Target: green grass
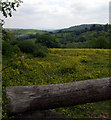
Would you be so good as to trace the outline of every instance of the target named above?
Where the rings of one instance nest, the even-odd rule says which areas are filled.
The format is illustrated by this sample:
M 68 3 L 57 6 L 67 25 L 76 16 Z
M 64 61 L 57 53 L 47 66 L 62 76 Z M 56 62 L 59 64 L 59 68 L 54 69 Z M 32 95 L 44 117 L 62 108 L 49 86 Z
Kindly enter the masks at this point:
M 6 28 L 6 29 L 11 31 L 12 32 L 16 35 L 17 34 L 23 34 L 21 35 L 30 34 L 36 34 L 37 33 L 42 34 L 46 32 L 42 30 L 30 29 L 12 29 Z
M 23 60 L 26 70 L 22 75 L 23 70 L 20 62 L 15 63 L 10 67 L 3 71 L 2 77 L 3 81 L 2 86 L 3 84 L 3 118 L 7 119 L 6 107 L 6 103 L 5 88 L 8 86 L 21 86 L 34 85 L 55 84 L 65 83 L 79 81 L 90 79 L 94 79 L 107 77 L 110 76 L 109 70 L 111 65 L 111 63 L 109 63 L 110 59 L 109 55 L 111 51 L 107 49 L 50 49 L 50 51 L 49 55 L 44 58 L 34 58 L 30 55 L 28 55 L 24 54 L 25 58 Z M 110 105 L 109 105 L 111 101 L 105 101 L 101 102 L 95 103 L 90 103 L 82 105 L 72 106 L 71 107 L 54 109 L 54 110 L 62 113 L 71 117 L 72 118 L 109 118 L 109 113 Z M 3 67 L 5 67 L 7 62 L 9 61 L 5 58 L 3 61 Z

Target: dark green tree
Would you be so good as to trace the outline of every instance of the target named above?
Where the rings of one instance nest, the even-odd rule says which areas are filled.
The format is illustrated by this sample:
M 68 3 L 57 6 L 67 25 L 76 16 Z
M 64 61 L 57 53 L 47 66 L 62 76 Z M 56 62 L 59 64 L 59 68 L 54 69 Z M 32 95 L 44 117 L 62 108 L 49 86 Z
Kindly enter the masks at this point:
M 107 48 L 108 44 L 107 40 L 104 38 L 106 37 L 100 36 L 97 38 L 92 38 L 92 39 L 88 41 L 88 47 L 93 48 L 97 48 L 102 49 L 103 48 Z
M 99 48 L 107 48 L 107 43 L 106 39 L 102 36 L 99 36 L 97 39 L 96 44 L 98 49 Z
M 55 39 L 55 37 L 50 35 L 51 34 L 41 34 L 43 35 L 39 35 L 39 36 L 35 42 L 37 45 L 37 43 L 42 44 L 42 45 L 47 47 L 50 48 L 59 47 L 58 43 Z

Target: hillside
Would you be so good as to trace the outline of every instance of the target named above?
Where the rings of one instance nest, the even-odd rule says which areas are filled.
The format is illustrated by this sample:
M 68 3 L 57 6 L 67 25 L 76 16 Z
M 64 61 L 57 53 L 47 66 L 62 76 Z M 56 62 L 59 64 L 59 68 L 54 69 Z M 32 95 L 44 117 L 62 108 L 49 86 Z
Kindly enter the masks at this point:
M 5 28 L 5 29 L 10 31 L 17 35 L 21 35 L 32 34 L 37 34 L 35 33 L 42 34 L 47 32 L 51 33 L 50 32 L 54 33 L 61 32 L 71 32 L 77 30 L 82 30 L 90 28 L 93 24 L 82 24 L 80 25 L 72 26 L 68 28 L 65 28 L 57 30 L 51 30 L 53 31 L 49 30 L 51 31 L 47 30 L 43 30 L 31 29 L 19 29 L 9 28 Z M 94 24 L 99 26 L 101 25 L 99 24 Z
M 29 29 L 5 29 L 7 30 L 14 34 L 16 40 L 20 40 L 31 39 L 35 38 L 39 35 L 47 33 L 48 32 L 43 30 Z
M 87 48 L 91 47 L 93 48 L 96 46 L 92 44 L 92 42 L 96 44 L 97 40 L 102 38 L 104 42 L 100 41 L 99 44 L 105 44 L 105 47 L 106 48 L 106 46 L 110 46 L 108 44 L 109 40 L 108 35 L 109 37 L 108 28 L 108 24 L 104 25 L 96 24 L 83 24 L 81 25 L 75 26 L 71 26 L 71 27 L 58 30 L 50 31 L 46 31 L 30 29 L 9 29 L 14 35 L 16 40 L 26 40 L 28 39 L 30 41 L 35 41 L 38 36 L 42 34 L 46 34 L 47 33 L 52 35 L 59 44 L 59 47 L 72 48 Z M 95 47 L 98 48 L 98 46 Z M 107 47 L 108 49 L 110 47 Z
M 9 28 L 5 28 L 5 29 L 10 31 L 14 33 L 16 35 L 21 35 L 30 34 L 34 34 L 38 33 L 41 34 L 47 32 L 45 31 L 33 29 L 19 29 L 15 28 L 17 29 Z
M 93 24 L 81 24 L 83 25 L 72 26 L 68 28 L 61 29 L 61 31 L 68 31 L 81 30 L 86 28 L 90 28 Z
M 58 31 L 50 33 L 55 37 L 55 39 L 63 46 L 61 47 L 76 48 L 91 47 L 93 47 L 88 44 L 93 44 L 89 42 L 93 42 L 94 40 L 94 42 L 100 37 L 104 39 L 104 42 L 105 40 L 108 44 L 108 38 L 109 34 L 108 30 L 108 26 L 107 24 L 105 25 L 101 25 L 97 24 L 99 25 L 95 24 L 97 25 L 93 24 L 95 25 L 83 25 L 71 27 L 66 29 L 62 29 Z M 107 43 L 106 47 L 108 45 Z M 106 44 L 105 42 L 104 44 Z M 102 43 L 102 40 L 101 41 Z

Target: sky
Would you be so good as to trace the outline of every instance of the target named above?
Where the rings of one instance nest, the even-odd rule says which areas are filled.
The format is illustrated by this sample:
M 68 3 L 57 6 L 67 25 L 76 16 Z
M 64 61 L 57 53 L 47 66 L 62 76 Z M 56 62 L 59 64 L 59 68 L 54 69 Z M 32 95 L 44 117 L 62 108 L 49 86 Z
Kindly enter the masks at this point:
M 84 24 L 104 24 L 109 23 L 109 4 L 110 0 L 23 0 L 23 2 L 19 8 L 18 7 L 16 12 L 13 12 L 13 17 L 9 17 L 5 19 L 5 23 L 4 27 L 7 28 L 16 28 L 35 29 L 57 29 L 66 28 L 77 25 Z

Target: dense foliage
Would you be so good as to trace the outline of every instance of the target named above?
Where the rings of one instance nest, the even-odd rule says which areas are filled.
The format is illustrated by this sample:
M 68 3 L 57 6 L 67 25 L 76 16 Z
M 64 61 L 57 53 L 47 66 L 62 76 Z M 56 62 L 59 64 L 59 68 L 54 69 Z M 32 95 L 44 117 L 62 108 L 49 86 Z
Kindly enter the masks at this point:
M 55 37 L 54 37 L 49 34 L 42 34 L 44 35 L 40 35 L 38 36 L 36 41 L 35 42 L 35 43 L 39 43 L 49 48 L 54 48 L 59 47 L 59 46 L 56 40 L 55 41 Z
M 2 44 L 2 55 L 4 55 L 8 58 L 12 58 L 10 57 L 14 58 L 19 57 L 21 54 L 21 52 L 19 48 L 17 47 L 19 46 L 14 45 L 14 46 L 7 42 L 3 41 Z
M 7 57 L 14 58 L 14 56 L 18 57 L 24 53 L 29 53 L 33 55 L 35 57 L 45 57 L 47 55 L 48 51 L 47 47 L 44 46 L 40 44 L 36 44 L 30 41 L 26 41 L 25 39 L 25 41 L 21 40 L 19 41 L 15 40 L 15 35 L 11 32 L 7 30 L 5 30 L 3 29 L 2 35 L 3 37 L 2 42 L 3 40 L 2 45 L 3 43 L 2 48 L 3 48 L 2 50 L 2 54 L 6 56 Z
M 10 30 L 14 33 L 16 40 L 25 40 L 36 41 L 36 43 L 41 43 L 41 44 L 50 48 L 54 48 L 58 47 L 65 48 L 111 48 L 109 36 L 110 36 L 109 30 L 109 26 L 108 24 L 104 25 L 99 25 L 94 24 L 90 25 L 83 25 L 72 27 L 67 29 L 63 29 L 54 31 L 47 32 L 45 31 L 41 32 L 37 30 L 32 32 L 32 30 Z M 17 32 L 18 31 L 20 32 Z
M 109 28 L 108 24 L 104 25 L 94 25 L 96 24 L 92 25 L 89 27 L 84 29 L 80 29 L 72 31 L 71 32 L 68 28 L 68 32 L 66 29 L 66 31 L 64 30 L 58 31 L 54 33 L 51 34 L 54 35 L 57 41 L 59 41 L 61 43 L 61 47 L 74 48 L 111 48 L 108 43 L 109 43 Z
M 34 49 L 34 44 L 31 42 L 24 41 L 20 41 L 19 43 L 18 41 L 18 45 L 22 52 L 29 53 L 33 53 Z
M 37 44 L 36 43 L 35 48 L 33 52 L 33 56 L 36 57 L 46 57 L 49 51 L 47 47 L 40 44 Z
M 3 29 L 2 34 L 2 55 L 6 56 L 8 58 L 13 58 L 11 57 L 15 58 L 20 56 L 21 54 L 20 48 L 16 45 L 12 45 L 11 42 L 14 41 L 14 36 L 12 32 L 8 31 L 7 31 Z

